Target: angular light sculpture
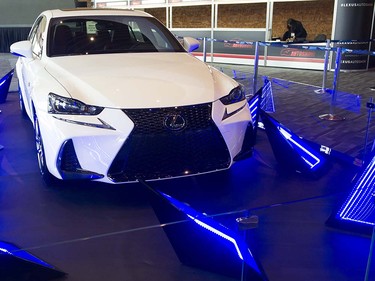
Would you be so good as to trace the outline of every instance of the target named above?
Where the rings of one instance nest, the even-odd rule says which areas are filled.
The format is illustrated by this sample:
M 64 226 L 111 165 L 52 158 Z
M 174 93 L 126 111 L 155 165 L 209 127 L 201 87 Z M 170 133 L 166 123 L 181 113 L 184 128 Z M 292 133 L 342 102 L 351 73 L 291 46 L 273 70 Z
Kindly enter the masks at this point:
M 281 170 L 297 172 L 308 175 L 317 176 L 322 172 L 327 165 L 327 162 L 324 155 L 317 150 L 311 147 L 306 141 L 295 134 L 290 130 L 261 109 L 260 114 L 263 123 L 275 157 L 279 164 Z
M 243 238 L 237 232 L 233 231 L 204 214 L 197 211 L 188 205 L 162 192 L 155 190 L 143 182 L 151 191 L 153 208 L 165 232 L 179 259 L 183 264 L 220 274 L 236 278 L 239 280 L 248 280 L 259 281 L 268 280 L 261 267 L 252 254 Z
M 257 93 L 248 99 L 248 104 L 250 111 L 252 122 L 249 122 L 247 126 L 246 132 L 244 137 L 243 144 L 241 151 L 234 157 L 234 161 L 239 161 L 247 158 L 252 155 L 253 149 L 256 142 L 257 130 L 259 119 L 259 112 L 261 103 L 262 95 L 262 87 L 257 92 Z
M 356 157 L 351 156 L 345 153 L 335 150 L 330 147 L 320 144 L 311 141 L 306 139 L 303 139 L 310 147 L 323 154 L 326 155 L 327 158 L 336 160 L 344 164 L 360 167 L 363 165 L 362 160 Z
M 271 81 L 269 81 L 268 77 L 264 77 L 264 85 L 262 89 L 262 95 L 261 108 L 266 112 L 275 112 L 275 106 L 274 102 L 272 86 Z
M 36 280 L 40 281 L 51 280 L 65 276 L 66 274 L 55 267 L 31 254 L 26 251 L 19 248 L 11 243 L 0 241 L 0 272 L 1 280 L 7 281 L 14 280 Z
M 331 225 L 365 233 L 370 234 L 375 225 L 375 153 L 373 153 L 371 161 L 366 165 L 364 167 L 362 171 L 357 178 L 352 190 L 347 198 L 340 208 L 327 222 Z
M 263 92 L 263 88 L 264 87 L 260 88 L 256 94 L 251 97 L 248 101 L 248 105 L 250 110 L 251 118 L 252 116 L 252 124 L 255 131 L 258 125 L 259 117 L 259 116 L 261 105 Z
M 10 86 L 12 78 L 14 73 L 14 69 L 13 69 L 0 79 L 0 103 L 5 103 L 6 101 Z

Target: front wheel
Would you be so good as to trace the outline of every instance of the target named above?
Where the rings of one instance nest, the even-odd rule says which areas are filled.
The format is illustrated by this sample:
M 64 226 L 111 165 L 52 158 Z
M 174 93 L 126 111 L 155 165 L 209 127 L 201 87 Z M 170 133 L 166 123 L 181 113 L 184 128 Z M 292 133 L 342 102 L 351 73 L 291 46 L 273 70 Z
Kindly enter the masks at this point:
M 43 142 L 41 134 L 40 129 L 38 118 L 36 114 L 34 114 L 34 126 L 35 138 L 37 153 L 38 164 L 41 175 L 46 184 L 48 185 L 57 183 L 57 179 L 49 172 L 46 162 L 45 153 Z

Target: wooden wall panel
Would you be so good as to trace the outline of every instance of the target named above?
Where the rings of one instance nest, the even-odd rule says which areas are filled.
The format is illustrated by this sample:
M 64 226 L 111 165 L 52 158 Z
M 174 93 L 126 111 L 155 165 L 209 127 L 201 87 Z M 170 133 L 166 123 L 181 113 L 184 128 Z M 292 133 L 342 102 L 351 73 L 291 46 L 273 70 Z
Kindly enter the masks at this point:
M 193 28 L 211 28 L 211 5 L 201 5 L 197 6 L 177 7 L 173 7 L 172 28 L 182 28 L 186 27 Z
M 258 3 L 256 4 L 240 4 L 218 5 L 218 28 L 266 28 L 266 21 L 267 3 Z
M 278 2 L 274 3 L 273 28 L 273 37 L 282 36 L 286 30 L 286 22 L 288 18 L 293 18 L 302 22 L 308 34 L 307 40 L 313 40 L 319 34 L 326 34 L 328 39 L 331 37 L 334 5 L 334 0 L 318 0 L 320 1 L 286 2 Z
M 272 37 L 281 37 L 286 29 L 286 22 L 288 18 L 293 18 L 302 22 L 308 34 L 308 40 L 312 40 L 319 34 L 326 34 L 329 39 L 331 37 L 334 5 L 334 0 L 320 0 L 316 1 L 282 2 L 274 2 L 273 27 Z M 256 3 L 252 4 L 224 4 L 218 5 L 218 28 L 266 28 L 266 13 L 267 7 L 266 3 Z M 211 5 L 197 5 L 199 6 L 173 7 L 173 18 L 172 28 L 211 28 Z M 146 9 L 146 11 L 155 16 L 164 23 L 166 23 L 165 14 L 165 9 Z
M 167 24 L 166 21 L 166 8 L 147 8 L 149 9 L 145 9 L 145 13 L 146 12 L 154 16 L 155 17 L 165 25 Z

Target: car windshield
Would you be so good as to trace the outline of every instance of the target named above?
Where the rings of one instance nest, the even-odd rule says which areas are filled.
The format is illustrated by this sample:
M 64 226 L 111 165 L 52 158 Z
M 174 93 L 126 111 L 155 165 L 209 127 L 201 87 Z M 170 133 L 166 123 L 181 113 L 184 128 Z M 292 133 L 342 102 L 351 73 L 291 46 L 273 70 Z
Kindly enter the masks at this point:
M 104 16 L 96 17 L 55 18 L 50 23 L 47 47 L 48 51 L 47 55 L 51 57 L 56 56 L 64 56 L 94 54 L 113 53 L 128 53 L 151 52 L 183 52 L 185 51 L 176 38 L 157 19 L 150 17 L 112 17 Z

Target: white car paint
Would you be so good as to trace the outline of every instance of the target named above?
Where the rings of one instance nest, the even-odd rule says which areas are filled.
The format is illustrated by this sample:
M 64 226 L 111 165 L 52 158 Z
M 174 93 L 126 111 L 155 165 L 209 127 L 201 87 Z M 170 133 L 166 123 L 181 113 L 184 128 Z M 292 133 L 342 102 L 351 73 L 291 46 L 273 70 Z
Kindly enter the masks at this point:
M 71 96 L 86 103 L 107 107 L 118 108 L 168 107 L 211 102 L 228 93 L 236 85 L 233 80 L 225 79 L 226 84 L 220 83 L 221 74 L 210 71 L 210 68 L 188 53 L 163 53 L 157 56 L 153 53 L 139 53 L 125 55 L 119 54 L 62 57 L 50 59 L 44 68 L 53 77 L 60 82 Z M 100 68 L 95 67 L 100 64 Z M 220 74 L 220 78 L 215 77 Z
M 211 172 L 229 168 L 232 164 L 234 159 L 246 146 L 245 133 L 251 129 L 251 117 L 246 99 L 240 95 L 241 99 L 225 103 L 221 100 L 240 85 L 224 74 L 200 61 L 184 50 L 174 38 L 171 43 L 177 51 L 157 52 L 139 51 L 91 53 L 87 52 L 59 55 L 53 55 L 52 48 L 53 28 L 62 23 L 69 22 L 66 18 L 94 17 L 98 35 L 101 28 L 101 17 L 128 17 L 153 18 L 148 14 L 138 11 L 99 9 L 79 9 L 66 11 L 56 10 L 42 12 L 36 21 L 28 40 L 16 43 L 11 46 L 11 52 L 20 56 L 16 66 L 22 100 L 27 115 L 34 124 L 37 136 L 43 142 L 37 142 L 37 148 L 43 143 L 42 156 L 45 161 L 40 162 L 41 173 L 47 182 L 55 178 L 63 180 L 81 178 L 109 183 L 134 182 L 139 177 L 145 180 L 156 180 Z M 157 171 L 147 171 L 144 179 L 141 166 L 127 181 L 127 171 L 121 170 L 124 153 L 131 153 L 129 142 L 133 139 L 142 141 L 143 132 L 139 132 L 132 117 L 127 116 L 126 110 L 139 110 L 145 113 L 159 114 L 161 133 L 155 133 L 155 142 L 153 142 L 154 133 L 146 132 L 144 138 L 148 140 L 146 149 L 161 151 L 158 157 L 163 158 L 163 148 L 168 156 L 159 163 L 157 158 L 152 160 Z M 212 152 L 207 154 L 213 157 L 217 154 L 228 155 L 228 161 L 216 167 L 214 162 L 199 155 L 183 164 L 184 160 L 177 155 L 173 156 L 173 150 L 183 152 L 183 144 L 190 153 L 204 146 L 203 153 L 212 146 L 221 147 L 221 151 Z M 66 106 L 74 104 L 72 100 L 65 103 L 66 98 L 77 100 L 80 107 L 86 113 L 93 108 L 99 113 L 85 115 L 74 113 L 64 112 Z M 49 100 L 51 93 L 58 96 L 57 106 L 62 112 L 55 111 Z M 207 108 L 210 112 L 209 117 L 195 116 L 193 112 Z M 196 118 L 203 118 L 204 127 L 191 127 Z M 157 141 L 159 137 L 171 141 L 171 146 L 166 148 Z M 189 38 L 184 40 L 190 50 L 194 48 L 196 40 Z M 207 161 L 207 167 L 195 169 L 194 164 Z M 194 147 L 188 147 L 191 141 L 185 141 L 187 136 L 194 142 Z M 124 177 L 117 173 L 111 174 L 113 170 L 119 170 Z M 112 32 L 116 28 L 109 25 L 108 32 Z M 173 166 L 186 165 L 186 168 L 182 166 L 173 171 Z M 128 158 L 138 161 L 134 155 Z M 141 163 L 137 165 L 145 166 L 149 163 Z M 172 159 L 175 163 L 164 162 Z M 202 136 L 210 138 L 200 140 Z M 193 114 L 189 118 L 185 114 Z

